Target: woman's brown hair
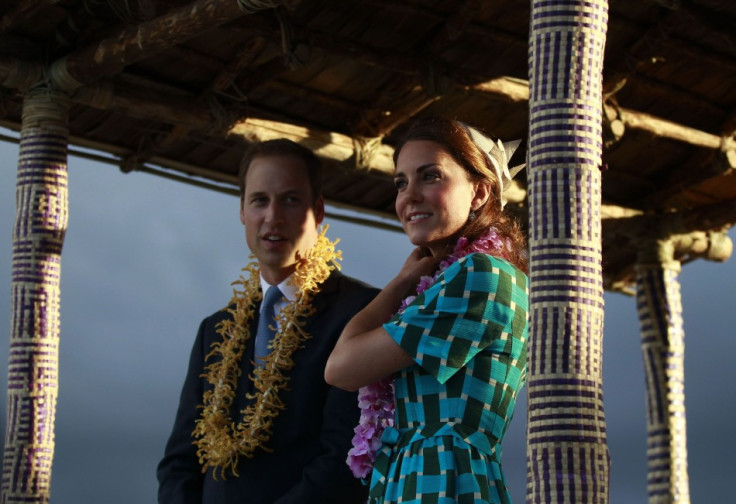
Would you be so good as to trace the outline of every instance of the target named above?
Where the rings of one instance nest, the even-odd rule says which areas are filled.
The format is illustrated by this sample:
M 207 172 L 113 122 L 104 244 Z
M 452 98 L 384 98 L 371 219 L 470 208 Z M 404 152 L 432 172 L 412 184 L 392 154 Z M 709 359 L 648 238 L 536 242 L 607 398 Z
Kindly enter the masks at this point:
M 448 254 L 459 237 L 464 235 L 470 242 L 484 234 L 492 226 L 503 240 L 510 240 L 511 246 L 507 253 L 508 259 L 516 266 L 525 272 L 528 272 L 528 254 L 525 236 L 517 220 L 503 211 L 500 204 L 501 186 L 495 171 L 487 157 L 472 140 L 463 124 L 457 121 L 444 118 L 429 117 L 419 119 L 412 124 L 395 149 L 393 159 L 395 165 L 401 150 L 406 143 L 413 140 L 423 140 L 432 141 L 444 148 L 469 175 L 472 181 L 486 181 L 490 185 L 491 195 L 488 201 L 479 209 L 475 211 L 475 218 L 469 221 L 453 236 L 448 241 Z

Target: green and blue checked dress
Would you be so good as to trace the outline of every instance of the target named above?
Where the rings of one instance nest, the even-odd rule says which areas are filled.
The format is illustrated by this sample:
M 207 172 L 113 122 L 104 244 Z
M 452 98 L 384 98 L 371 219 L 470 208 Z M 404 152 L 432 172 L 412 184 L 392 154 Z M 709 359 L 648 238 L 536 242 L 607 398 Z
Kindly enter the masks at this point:
M 389 335 L 415 360 L 415 364 L 395 374 L 395 426 L 384 431 L 371 479 L 370 503 L 458 504 L 511 503 L 500 464 L 502 440 L 513 414 L 517 395 L 525 380 L 528 328 L 528 277 L 504 259 L 474 252 L 450 266 L 400 314 L 384 325 Z

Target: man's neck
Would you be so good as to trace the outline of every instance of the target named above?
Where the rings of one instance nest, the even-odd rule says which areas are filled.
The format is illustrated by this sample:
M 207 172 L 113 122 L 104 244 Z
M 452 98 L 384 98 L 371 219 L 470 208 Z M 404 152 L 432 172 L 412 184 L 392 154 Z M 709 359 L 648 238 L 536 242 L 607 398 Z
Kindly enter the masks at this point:
M 296 265 L 288 267 L 275 270 L 269 268 L 265 268 L 259 264 L 262 278 L 269 284 L 272 285 L 277 285 L 281 283 L 285 280 L 292 275 L 296 268 Z

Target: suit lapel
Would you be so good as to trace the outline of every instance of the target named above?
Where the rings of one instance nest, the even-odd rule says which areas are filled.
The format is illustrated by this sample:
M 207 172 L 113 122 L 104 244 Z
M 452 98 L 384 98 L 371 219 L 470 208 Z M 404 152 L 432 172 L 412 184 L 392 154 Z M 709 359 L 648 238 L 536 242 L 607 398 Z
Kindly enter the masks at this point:
M 329 277 L 321 285 L 318 293 L 313 300 L 313 306 L 315 310 L 314 314 L 308 318 L 306 325 L 307 331 L 314 320 L 319 317 L 320 314 L 329 307 L 334 295 L 338 290 L 339 284 L 339 280 L 343 274 L 335 269 L 331 273 Z

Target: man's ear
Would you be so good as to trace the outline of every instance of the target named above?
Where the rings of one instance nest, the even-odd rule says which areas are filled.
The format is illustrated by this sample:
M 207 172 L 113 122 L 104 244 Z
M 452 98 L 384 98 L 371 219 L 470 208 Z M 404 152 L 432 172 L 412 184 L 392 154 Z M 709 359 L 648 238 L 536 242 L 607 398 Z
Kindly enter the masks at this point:
M 319 196 L 315 202 L 313 207 L 315 218 L 317 225 L 320 225 L 324 219 L 325 214 L 324 201 L 323 197 Z
M 245 206 L 243 197 L 241 197 L 240 200 L 240 221 L 244 226 L 246 222 L 245 217 L 245 213 L 244 206 Z
M 486 181 L 479 181 L 475 183 L 474 191 L 475 193 L 471 202 L 471 210 L 476 211 L 485 205 L 489 199 L 491 195 L 491 191 L 490 184 Z

